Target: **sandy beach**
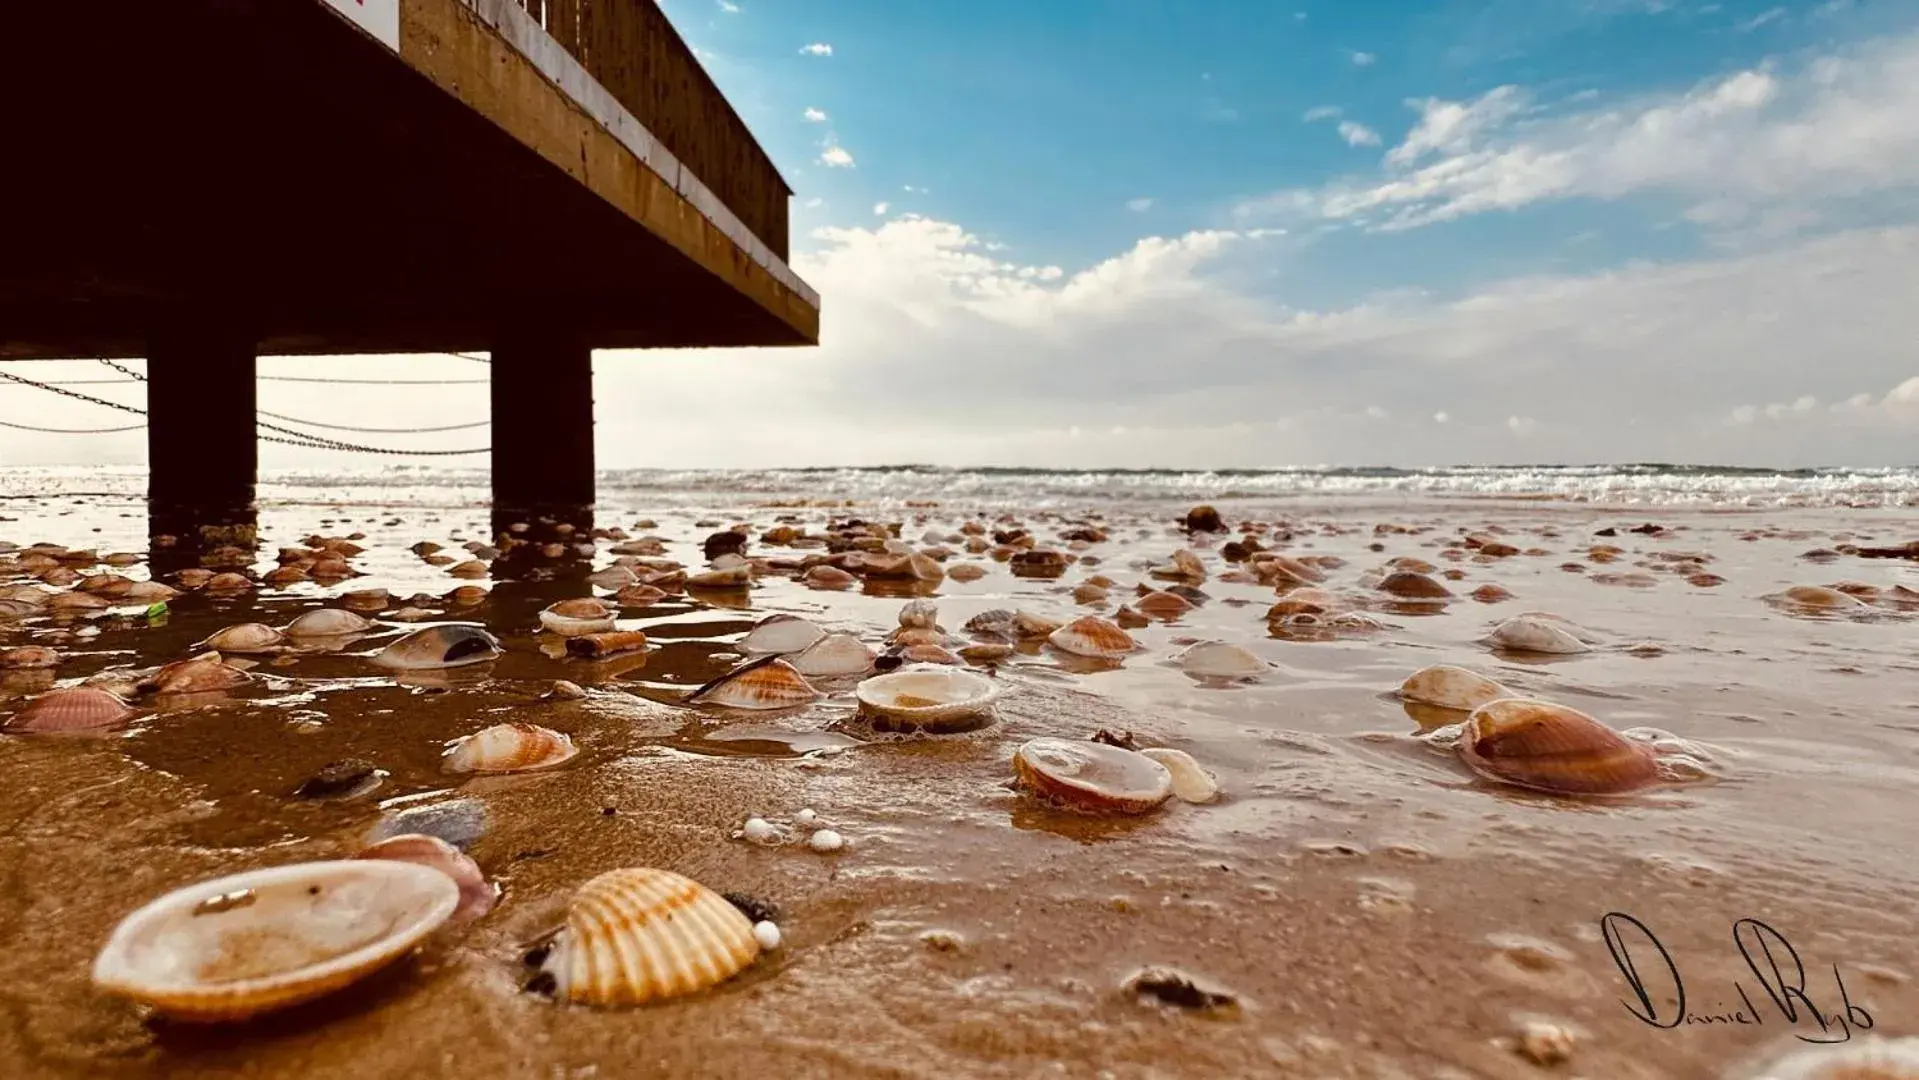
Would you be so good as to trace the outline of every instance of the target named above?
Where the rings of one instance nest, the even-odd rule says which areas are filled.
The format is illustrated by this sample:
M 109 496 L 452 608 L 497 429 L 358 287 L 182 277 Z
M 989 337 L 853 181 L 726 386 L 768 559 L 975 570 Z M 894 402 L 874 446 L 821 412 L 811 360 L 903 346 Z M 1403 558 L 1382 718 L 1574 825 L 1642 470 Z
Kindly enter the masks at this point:
M 1918 834 L 1910 820 L 1919 767 L 1919 561 L 1848 553 L 1919 540 L 1919 509 L 1873 496 L 1754 500 L 1736 491 L 1665 500 L 1375 492 L 1211 497 L 1230 532 L 1182 529 L 1192 491 L 1012 494 L 879 476 L 830 492 L 792 479 L 731 492 L 662 493 L 604 485 L 594 527 L 663 541 L 664 557 L 704 571 L 704 539 L 743 524 L 753 586 L 622 608 L 618 627 L 646 632 L 647 650 L 599 662 L 568 657 L 537 616 L 551 602 L 596 592 L 580 574 L 614 564 L 617 536 L 519 580 L 454 578 L 412 547 L 496 542 L 485 505 L 433 479 L 278 478 L 263 487 L 255 579 L 308 538 L 354 538 L 353 578 L 175 597 L 156 626 L 142 604 L 0 622 L 0 647 L 51 646 L 58 668 L 5 673 L 1 715 L 55 686 L 183 659 L 223 626 L 287 621 L 357 590 L 389 590 L 376 630 L 334 650 L 254 657 L 249 684 L 213 695 L 140 697 L 125 728 L 93 737 L 0 733 L 0 1074 L 23 1077 L 265 1076 L 728 1077 L 1759 1077 L 1780 1054 L 1838 1051 L 1813 1044 L 1919 1033 Z M 119 919 L 170 889 L 241 870 L 353 855 L 395 810 L 463 798 L 484 804 L 485 826 L 468 851 L 503 893 L 489 915 L 436 932 L 417 955 L 324 1000 L 242 1025 L 201 1027 L 156 1020 L 89 985 L 91 961 Z M 737 641 L 767 614 L 794 614 L 882 649 L 908 599 L 932 599 L 955 648 L 982 611 L 1111 616 L 1179 550 L 1198 556 L 1197 606 L 1129 631 L 1141 647 L 1122 661 L 1089 661 L 1031 641 L 983 671 L 1002 689 L 991 727 L 937 738 L 879 735 L 855 716 L 854 677 L 816 679 L 824 698 L 799 708 L 747 713 L 680 700 L 742 659 Z M 735 978 L 698 995 L 626 1010 L 565 1006 L 529 989 L 524 955 L 594 875 L 621 866 L 654 866 L 776 905 L 783 941 Z M 1457 664 L 1620 729 L 1657 729 L 1689 766 L 1669 782 L 1606 800 L 1528 792 L 1475 775 L 1445 737 L 1466 716 L 1405 703 L 1394 693 L 1409 674 L 1434 664 Z M 1014 750 L 1034 737 L 1086 739 L 1101 729 L 1187 752 L 1218 779 L 1219 798 L 1121 818 L 1072 813 L 1010 788 Z M 106 478 L 8 473 L 0 540 L 142 556 L 116 573 L 145 580 L 149 553 L 140 501 Z M 913 549 L 946 548 L 939 581 L 867 581 L 840 592 L 806 586 L 795 564 L 828 549 L 765 542 L 777 526 L 812 536 L 852 519 L 889 526 Z M 1242 537 L 1315 565 L 1361 620 L 1336 629 L 1267 621 L 1284 588 L 1252 578 L 1224 549 Z M 509 719 L 564 731 L 579 756 L 539 773 L 463 778 L 442 768 L 448 742 Z M 397 677 L 369 659 L 407 629 L 449 622 L 484 624 L 506 647 L 490 664 Z M 1555 658 L 1492 650 L 1482 640 L 1504 619 L 1532 611 L 1569 619 L 1591 648 Z M 1172 658 L 1206 639 L 1243 645 L 1271 665 L 1253 682 L 1196 679 Z M 967 552 L 969 522 L 1064 555 L 1058 576 L 1015 575 L 1004 552 Z M 351 757 L 381 770 L 371 790 L 327 800 L 293 794 L 318 769 Z M 1199 1010 L 1128 989 L 1133 974 L 1173 967 L 1220 996 Z M 1424 560 L 1449 597 L 1411 604 L 1374 587 L 1395 560 Z M 1791 586 L 1840 586 L 1862 602 L 1833 612 L 1768 601 Z M 735 837 L 750 816 L 781 825 L 796 842 L 761 846 Z M 807 815 L 848 841 L 829 855 L 800 843 Z M 1747 964 L 1758 923 L 1787 970 Z M 1104 600 L 1076 601 L 1072 590 L 1096 574 L 1113 580 Z M 0 557 L 0 585 L 32 580 L 17 552 Z M 477 604 L 447 599 L 461 585 L 487 591 Z M 584 698 L 551 697 L 556 679 L 584 688 Z

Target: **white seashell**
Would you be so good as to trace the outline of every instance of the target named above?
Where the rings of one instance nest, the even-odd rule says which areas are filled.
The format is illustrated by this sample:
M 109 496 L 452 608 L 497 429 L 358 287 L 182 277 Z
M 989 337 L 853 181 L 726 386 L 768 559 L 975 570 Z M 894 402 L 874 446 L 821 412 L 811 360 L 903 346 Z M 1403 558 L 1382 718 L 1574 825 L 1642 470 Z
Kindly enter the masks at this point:
M 1449 709 L 1471 711 L 1486 703 L 1500 698 L 1516 696 L 1512 691 L 1495 681 L 1464 668 L 1448 665 L 1436 665 L 1422 669 L 1406 679 L 1399 689 L 1400 696 L 1407 701 Z
M 1774 1050 L 1764 1064 L 1750 1070 L 1729 1074 L 1741 1080 L 1912 1080 L 1919 1075 L 1919 1036 L 1887 1038 L 1874 1034 L 1868 1034 L 1842 1045 L 1830 1045 L 1831 1040 L 1815 1040 L 1811 1046 L 1790 1042 L 1788 1050 Z
M 610 632 L 615 628 L 616 610 L 597 598 L 583 597 L 559 601 L 539 612 L 539 620 L 546 630 L 564 637 Z
M 845 847 L 845 839 L 837 832 L 830 829 L 821 829 L 812 833 L 808 840 L 808 847 L 817 853 L 826 854 L 838 852 Z
M 773 951 L 780 947 L 782 940 L 782 935 L 778 926 L 770 921 L 762 921 L 754 924 L 753 929 L 754 936 L 763 951 Z
M 636 1005 L 705 989 L 731 978 L 755 959 L 761 948 L 752 921 L 730 902 L 696 882 L 667 871 L 647 868 L 610 870 L 586 883 L 572 899 L 565 924 L 540 968 L 553 978 L 556 999 L 598 1006 Z
M 503 654 L 498 641 L 481 627 L 464 624 L 443 624 L 414 631 L 386 646 L 372 661 L 379 666 L 403 670 L 422 670 L 454 667 L 492 661 Z
M 978 727 L 990 716 L 992 705 L 1001 690 L 993 679 L 963 669 L 929 665 L 911 667 L 864 680 L 854 690 L 863 712 L 905 726 L 935 733 Z
M 284 631 L 286 635 L 296 637 L 330 637 L 364 633 L 374 628 L 375 623 L 353 612 L 342 609 L 322 608 L 303 613 L 290 622 Z
M 1567 655 L 1588 652 L 1591 648 L 1558 621 L 1531 614 L 1523 614 L 1508 619 L 1498 625 L 1486 640 L 1492 647 L 1509 651 Z
M 1205 678 L 1250 680 L 1260 678 L 1271 671 L 1271 664 L 1245 647 L 1221 641 L 1203 641 L 1188 647 L 1173 658 L 1174 663 L 1187 674 Z
M 557 766 L 576 756 L 577 748 L 569 736 L 553 730 L 524 722 L 511 722 L 493 726 L 458 740 L 445 756 L 445 769 L 460 773 L 499 773 L 536 770 Z
M 825 637 L 825 631 L 807 619 L 788 614 L 774 614 L 762 619 L 739 643 L 740 649 L 745 653 L 783 655 L 801 652 Z
M 460 887 L 443 872 L 405 861 L 343 860 L 302 863 L 219 878 L 169 892 L 122 919 L 95 961 L 91 979 L 101 990 L 152 1005 L 165 1016 L 198 1021 L 236 1020 L 311 1000 L 342 988 L 404 956 L 451 916 L 461 902 Z
M 746 820 L 742 828 L 742 838 L 755 844 L 778 844 L 784 837 L 779 827 L 761 818 L 754 817 Z
M 804 676 L 829 677 L 863 673 L 871 668 L 876 657 L 875 652 L 857 638 L 849 634 L 837 633 L 824 636 L 804 650 L 790 657 L 791 665 Z
M 1191 803 L 1205 803 L 1213 801 L 1217 797 L 1219 788 L 1216 779 L 1199 765 L 1196 759 L 1182 751 L 1170 748 L 1150 748 L 1139 751 L 1141 755 L 1158 762 L 1171 774 L 1173 794 L 1183 801 Z
M 899 625 L 904 628 L 927 629 L 934 628 L 937 624 L 938 609 L 934 602 L 924 599 L 916 599 L 904 605 L 898 616 Z

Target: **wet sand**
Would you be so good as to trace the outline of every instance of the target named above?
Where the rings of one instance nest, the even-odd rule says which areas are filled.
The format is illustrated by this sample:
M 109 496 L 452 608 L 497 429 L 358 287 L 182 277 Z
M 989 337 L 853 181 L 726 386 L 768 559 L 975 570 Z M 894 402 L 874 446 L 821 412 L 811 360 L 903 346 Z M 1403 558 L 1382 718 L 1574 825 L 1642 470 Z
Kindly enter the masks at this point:
M 1399 501 L 1308 506 L 1221 502 L 1226 520 L 1288 524 L 1287 554 L 1339 556 L 1327 586 L 1382 602 L 1360 579 L 1397 555 L 1464 571 L 1438 615 L 1377 608 L 1384 630 L 1314 642 L 1270 636 L 1271 587 L 1222 581 L 1221 537 L 1200 541 L 1208 602 L 1179 619 L 1133 632 L 1146 649 L 1114 666 L 1029 647 L 997 668 L 1000 724 L 962 737 L 868 741 L 852 719 L 851 679 L 815 706 L 764 715 L 684 707 L 677 698 L 733 663 L 733 643 L 764 613 L 791 612 L 879 643 L 910 591 L 826 593 L 768 574 L 748 594 L 664 601 L 621 618 L 653 638 L 646 656 L 595 664 L 542 653 L 538 608 L 589 588 L 577 578 L 493 583 L 485 604 L 433 611 L 432 620 L 485 622 L 508 645 L 499 662 L 437 678 L 396 678 L 367 662 L 401 625 L 335 653 L 267 661 L 256 684 L 214 700 L 149 703 L 129 730 L 104 738 L 0 736 L 0 1075 L 30 1077 L 207 1076 L 794 1077 L 1757 1077 L 1745 1061 L 1845 1031 L 1783 1016 L 1735 948 L 1733 921 L 1758 918 L 1785 935 L 1806 967 L 1805 993 L 1826 1013 L 1864 1010 L 1881 1036 L 1919 1032 L 1915 781 L 1919 781 L 1919 614 L 1886 606 L 1858 619 L 1791 615 L 1759 599 L 1785 587 L 1844 581 L 1919 589 L 1919 563 L 1799 558 L 1806 550 L 1919 538 L 1912 512 L 1629 510 L 1552 503 Z M 442 930 L 417 957 L 327 1000 L 242 1026 L 204 1029 L 156 1021 L 88 986 L 91 958 L 119 918 L 174 886 L 245 869 L 352 854 L 386 808 L 466 796 L 484 801 L 491 825 L 471 853 L 505 888 L 500 906 L 474 925 Z M 778 903 L 785 943 L 734 980 L 699 996 L 624 1012 L 570 1008 L 521 990 L 523 947 L 560 920 L 569 893 L 601 870 L 653 865 Z M 1417 736 L 1436 720 L 1390 695 L 1408 673 L 1433 663 L 1459 663 L 1622 728 L 1658 727 L 1698 746 L 1710 777 L 1603 803 L 1529 794 L 1475 778 L 1451 752 Z M 180 658 L 214 629 L 252 619 L 275 624 L 354 588 L 443 594 L 462 583 L 408 552 L 421 539 L 488 538 L 485 511 L 465 506 L 387 508 L 341 503 L 265 507 L 258 570 L 303 536 L 365 533 L 354 579 L 220 599 L 196 593 L 173 600 L 164 628 L 107 615 L 98 638 L 61 643 L 60 682 Z M 1222 798 L 1117 821 L 1052 810 L 1006 788 L 1013 749 L 1035 735 L 1083 738 L 1103 727 L 1190 752 L 1219 777 Z M 1111 537 L 1056 580 L 1019 578 L 985 555 L 983 580 L 927 587 L 949 631 L 992 606 L 1072 616 L 1071 586 L 1097 571 L 1117 580 L 1116 601 L 1187 540 L 1169 503 L 1092 506 Z M 669 556 L 698 569 L 706 519 L 767 529 L 788 512 L 812 529 L 848 515 L 948 534 L 974 507 L 759 508 L 716 499 L 711 506 L 602 505 L 596 524 L 665 537 Z M 1682 972 L 1688 1014 L 1729 1014 L 1750 996 L 1758 1023 L 1646 1024 L 1600 930 L 1609 911 L 1649 926 Z M 569 732 L 582 753 L 554 772 L 463 780 L 440 769 L 445 742 L 510 717 Z M 0 537 L 142 552 L 141 522 L 125 506 L 12 500 Z M 1494 655 L 1478 641 L 1499 618 L 1536 609 L 1566 615 L 1602 641 L 1594 652 L 1553 660 Z M 1166 662 L 1187 638 L 1237 641 L 1276 664 L 1256 685 L 1203 685 Z M 1211 1015 L 1140 1000 L 1120 988 L 1130 972 L 1169 965 L 1236 996 L 1237 1008 Z M 805 807 L 851 842 L 834 856 L 732 839 L 748 815 L 786 822 Z M 377 791 L 335 802 L 290 795 L 323 764 L 351 755 L 387 770 Z M 1512 1042 L 1530 1019 L 1572 1034 L 1570 1061 L 1539 1065 Z M 1487 528 L 1535 556 L 1445 559 L 1447 541 Z M 1665 1016 L 1671 982 L 1651 945 L 1627 942 Z M 70 624 L 35 619 L 4 630 L 0 645 L 57 642 Z M 1661 554 L 1701 552 L 1724 585 L 1693 586 Z M 1082 514 L 1020 513 L 1043 543 Z M 540 700 L 555 678 L 587 687 L 584 701 Z M 45 685 L 10 673 L 2 711 Z M 1515 595 L 1488 605 L 1463 594 L 1490 582 Z M 1613 564 L 1591 561 L 1595 542 L 1626 549 Z M 1651 519 L 1671 530 L 1655 537 L 1627 531 Z M 806 554 L 754 542 L 752 555 Z

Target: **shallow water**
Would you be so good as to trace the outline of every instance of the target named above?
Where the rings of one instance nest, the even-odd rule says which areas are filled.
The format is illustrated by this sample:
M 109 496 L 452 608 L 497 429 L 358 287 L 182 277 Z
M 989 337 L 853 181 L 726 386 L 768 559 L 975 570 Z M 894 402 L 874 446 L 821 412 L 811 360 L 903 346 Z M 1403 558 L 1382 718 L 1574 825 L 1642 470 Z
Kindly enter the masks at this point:
M 0 927 L 15 944 L 0 963 L 0 1058 L 24 1076 L 425 1075 L 457 1067 L 499 1076 L 1523 1076 L 1543 1073 L 1509 1044 L 1529 1017 L 1575 1031 L 1569 1076 L 1709 1077 L 1802 1036 L 1839 1039 L 1841 1026 L 1785 1017 L 1735 947 L 1734 920 L 1758 918 L 1790 939 L 1821 1011 L 1865 1010 L 1880 1035 L 1914 1032 L 1919 755 L 1919 613 L 1886 605 L 1849 620 L 1793 615 L 1761 599 L 1794 584 L 1919 585 L 1919 563 L 1880 559 L 1803 560 L 1807 550 L 1919 538 L 1912 509 L 1675 507 L 1442 499 L 1405 493 L 1352 499 L 1220 500 L 1228 521 L 1284 522 L 1288 554 L 1339 556 L 1327 586 L 1366 597 L 1361 575 L 1405 554 L 1464 572 L 1436 615 L 1376 604 L 1384 630 L 1316 642 L 1270 636 L 1271 587 L 1225 582 L 1217 543 L 1200 544 L 1208 601 L 1182 618 L 1134 632 L 1144 650 L 1114 665 L 1028 648 L 998 667 L 1000 725 L 961 737 L 877 740 L 852 721 L 851 679 L 806 709 L 754 714 L 682 707 L 678 696 L 734 663 L 733 643 L 766 612 L 798 613 L 876 643 L 895 623 L 903 591 L 824 593 L 769 574 L 744 597 L 673 598 L 620 619 L 653 639 L 647 654 L 598 663 L 549 657 L 536 630 L 539 607 L 589 588 L 575 577 L 495 582 L 477 608 L 432 607 L 429 621 L 482 621 L 507 643 L 495 664 L 398 679 L 367 660 L 401 625 L 332 653 L 265 658 L 254 685 L 213 700 L 147 703 L 130 729 L 105 738 L 0 737 Z M 471 853 L 505 888 L 500 907 L 473 926 L 442 931 L 419 957 L 329 1000 L 226 1031 L 151 1022 L 87 986 L 90 959 L 118 918 L 166 890 L 224 872 L 352 853 L 387 810 L 465 796 L 484 803 L 488 822 Z M 640 492 L 608 485 L 595 523 L 667 538 L 669 556 L 698 568 L 708 520 L 767 528 L 784 512 L 815 528 L 848 515 L 946 533 L 984 507 L 1018 516 L 1044 541 L 1090 512 L 1112 536 L 1057 580 L 1019 578 L 983 555 L 984 580 L 928 588 L 949 631 L 991 606 L 1071 616 L 1070 586 L 1097 571 L 1117 580 L 1116 600 L 1187 540 L 1172 524 L 1189 492 L 1010 499 L 919 489 Z M 417 540 L 489 539 L 488 516 L 465 485 L 414 476 L 405 485 L 281 477 L 262 509 L 259 571 L 301 537 L 365 532 L 356 579 L 220 599 L 189 593 L 156 628 L 126 608 L 96 619 L 97 638 L 63 641 L 72 624 L 26 621 L 0 644 L 58 643 L 61 681 L 179 658 L 216 628 L 252 619 L 279 625 L 331 595 L 372 586 L 442 595 L 460 583 L 407 550 Z M 563 1008 L 521 989 L 520 948 L 558 921 L 571 890 L 598 872 L 649 864 L 779 903 L 785 944 L 731 983 L 694 998 L 622 1013 Z M 1461 718 L 1406 708 L 1390 693 L 1407 674 L 1453 662 L 1625 728 L 1658 728 L 1697 745 L 1710 777 L 1604 803 L 1530 794 L 1481 781 L 1419 731 Z M 1084 738 L 1101 727 L 1187 750 L 1219 777 L 1222 799 L 1125 819 L 1086 818 L 1039 805 L 1006 788 L 1013 749 L 1035 735 Z M 113 495 L 9 498 L 0 538 L 144 552 L 143 509 L 120 488 Z M 1687 1014 L 1725 1015 L 1752 999 L 1758 1023 L 1645 1024 L 1600 927 L 1610 911 L 1650 926 L 1683 974 Z M 446 742 L 508 718 L 569 732 L 581 754 L 553 772 L 463 779 L 440 770 Z M 1600 641 L 1594 652 L 1553 659 L 1495 656 L 1479 641 L 1500 618 L 1535 609 L 1565 615 Z M 1139 1001 L 1119 988 L 1132 971 L 1168 964 L 1239 997 L 1238 1011 L 1217 1017 Z M 1257 684 L 1204 685 L 1167 663 L 1187 639 L 1245 644 L 1275 665 Z M 805 807 L 851 842 L 836 856 L 731 839 L 750 814 L 786 823 Z M 326 802 L 291 795 L 322 764 L 363 757 L 385 772 L 374 791 Z M 1445 542 L 1485 529 L 1545 555 L 1448 560 Z M 1676 1007 L 1656 950 L 1627 938 L 1662 1018 Z M 1724 585 L 1694 587 L 1661 554 L 1701 552 Z M 14 673 L 0 687 L 6 710 L 45 684 Z M 584 701 L 542 700 L 555 678 L 589 688 Z M 1493 582 L 1514 599 L 1485 605 L 1463 595 Z M 1595 542 L 1626 549 L 1614 563 L 1592 561 Z M 755 542 L 754 555 L 802 555 Z

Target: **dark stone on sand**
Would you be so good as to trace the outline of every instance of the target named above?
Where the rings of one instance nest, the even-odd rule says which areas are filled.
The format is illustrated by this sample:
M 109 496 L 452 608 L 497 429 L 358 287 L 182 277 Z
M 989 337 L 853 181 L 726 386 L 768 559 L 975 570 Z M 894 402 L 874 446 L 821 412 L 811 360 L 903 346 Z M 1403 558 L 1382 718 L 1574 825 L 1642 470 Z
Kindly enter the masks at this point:
M 1013 529 L 1011 530 L 994 530 L 992 534 L 995 543 L 1003 546 L 1016 544 L 1030 535 L 1025 529 Z
M 703 543 L 703 552 L 706 559 L 711 561 L 723 554 L 743 554 L 749 539 L 747 534 L 731 530 L 727 530 L 710 534 Z
M 1009 568 L 1014 575 L 1025 577 L 1056 577 L 1064 573 L 1067 567 L 1067 561 L 1061 553 L 1050 549 L 1039 548 L 1016 552 L 1009 558 Z
M 1647 523 L 1633 527 L 1629 530 L 1635 534 L 1648 535 L 1656 535 L 1664 533 L 1668 530 L 1663 526 L 1651 523 Z
M 1173 969 L 1155 967 L 1143 969 L 1132 976 L 1124 983 L 1124 989 L 1131 994 L 1188 1010 L 1213 1013 L 1231 1011 L 1237 1007 L 1237 998 L 1228 992 L 1203 986 L 1191 977 Z
M 1090 741 L 1137 752 L 1141 747 L 1131 731 L 1116 733 L 1102 727 L 1091 736 Z
M 1600 537 L 1613 537 L 1617 536 L 1617 529 L 1612 527 L 1607 527 L 1595 531 L 1594 535 Z
M 1222 545 L 1221 552 L 1222 556 L 1226 561 L 1235 563 L 1244 561 L 1255 553 L 1266 550 L 1257 540 L 1248 537 L 1242 540 L 1230 541 Z
M 1887 547 L 1860 547 L 1854 552 L 1859 558 L 1893 558 L 1919 560 L 1919 539 L 1902 545 Z
M 342 795 L 352 791 L 373 778 L 377 770 L 374 764 L 363 759 L 348 758 L 326 764 L 297 788 L 293 794 L 303 798 L 324 798 Z
M 776 903 L 741 892 L 722 892 L 722 897 L 732 904 L 754 922 L 768 921 L 777 922 L 781 911 Z
M 1228 530 L 1217 510 L 1209 505 L 1198 505 L 1189 510 L 1184 519 L 1184 527 L 1191 532 L 1223 532 Z

